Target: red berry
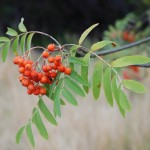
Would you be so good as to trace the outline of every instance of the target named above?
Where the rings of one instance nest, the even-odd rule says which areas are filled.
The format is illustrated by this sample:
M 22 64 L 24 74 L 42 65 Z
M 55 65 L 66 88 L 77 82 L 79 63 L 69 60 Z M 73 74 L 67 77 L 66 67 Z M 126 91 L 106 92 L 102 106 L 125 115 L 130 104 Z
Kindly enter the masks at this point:
M 34 91 L 35 88 L 33 84 L 32 83 L 28 85 L 28 89 L 32 91 Z
M 50 73 L 50 77 L 53 78 L 54 78 L 58 75 L 57 74 L 55 71 L 51 71 Z
M 45 88 L 41 88 L 40 91 L 41 96 L 42 95 L 46 95 L 46 89 Z
M 30 96 L 33 92 L 33 91 L 29 89 L 27 89 L 27 92 Z
M 19 70 L 19 72 L 23 74 L 25 72 L 25 68 L 24 67 L 20 67 Z
M 44 58 L 48 58 L 49 54 L 47 51 L 44 51 L 42 54 L 43 59 Z
M 56 61 L 60 62 L 62 58 L 61 57 L 60 55 L 57 55 L 55 58 Z
M 65 67 L 63 65 L 59 65 L 61 66 L 57 66 L 59 67 L 57 68 L 60 72 L 64 72 L 65 71 Z
M 25 67 L 25 69 L 30 70 L 32 69 L 32 65 L 30 64 L 26 64 Z
M 45 72 L 49 71 L 47 69 L 47 65 L 44 65 L 42 68 L 43 71 Z
M 47 47 L 48 50 L 52 52 L 53 50 L 54 52 L 55 46 L 54 44 L 53 44 L 49 44 Z
M 49 64 L 50 63 L 53 63 L 54 61 L 55 60 L 53 56 L 50 56 L 48 59 Z
M 29 77 L 31 76 L 31 71 L 27 70 L 24 71 L 24 76 Z
M 48 82 L 48 78 L 45 76 L 43 76 L 40 81 L 43 85 L 44 84 Z
M 69 68 L 65 68 L 64 74 L 65 72 L 66 75 L 70 75 L 71 73 L 71 69 Z

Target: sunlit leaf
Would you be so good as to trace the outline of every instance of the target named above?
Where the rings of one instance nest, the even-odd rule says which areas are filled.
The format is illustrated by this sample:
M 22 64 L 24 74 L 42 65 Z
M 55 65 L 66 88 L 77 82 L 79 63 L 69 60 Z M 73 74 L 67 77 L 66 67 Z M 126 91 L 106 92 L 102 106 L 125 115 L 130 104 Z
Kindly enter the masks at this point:
M 121 89 L 120 92 L 119 99 L 121 107 L 126 110 L 129 111 L 131 110 L 131 105 L 128 99 L 127 98 L 127 97 L 123 91 Z
M 34 33 L 30 33 L 27 38 L 26 45 L 27 45 L 27 49 L 28 51 L 31 47 L 31 43 Z
M 117 86 L 117 76 L 114 76 L 112 82 L 112 91 L 117 104 L 121 113 L 124 118 L 125 116 L 125 110 L 121 107 L 119 97 L 120 91 Z
M 32 123 L 28 123 L 26 127 L 26 133 L 29 140 L 32 146 L 35 147 L 35 143 L 32 131 L 31 124 Z
M 102 80 L 103 68 L 101 60 L 100 62 L 96 63 L 95 67 L 94 68 L 92 80 L 92 87 L 93 95 L 96 100 L 98 99 L 100 94 L 100 89 Z
M 68 61 L 73 63 L 75 64 L 84 65 L 82 66 L 87 66 L 87 65 L 84 61 L 79 58 L 71 56 L 68 58 Z
M 18 28 L 21 32 L 27 32 L 27 30 L 23 22 L 24 22 L 24 18 L 21 18 L 21 22 L 19 23 Z
M 78 48 L 81 47 L 79 45 L 75 45 L 70 48 L 70 52 L 71 56 L 75 56 L 76 53 Z
M 95 24 L 91 26 L 83 32 L 80 38 L 79 39 L 79 45 L 83 44 L 82 43 L 90 32 L 97 26 L 98 26 L 99 23 L 98 23 L 96 24 Z
M 43 101 L 41 97 L 40 98 L 39 103 L 39 107 L 41 111 L 47 120 L 54 125 L 57 125 L 57 123 L 55 119 L 48 109 L 47 107 Z
M 2 58 L 3 62 L 5 62 L 7 57 L 10 45 L 10 42 L 9 42 L 5 44 L 2 50 Z
M 150 62 L 150 58 L 144 56 L 138 55 L 135 55 L 131 56 L 126 56 L 115 60 L 110 64 L 114 67 L 123 67 L 131 65 L 145 64 Z
M 56 86 L 53 98 L 54 98 L 54 112 L 55 116 L 57 116 L 61 117 L 60 103 L 60 99 L 62 90 L 62 84 L 63 80 L 61 78 Z
M 4 43 L 0 43 L 0 48 L 4 46 L 6 44 Z
M 18 36 L 13 42 L 12 45 L 12 49 L 14 53 L 18 51 L 19 38 Z
M 146 88 L 140 83 L 138 81 L 130 80 L 123 80 L 123 85 L 128 89 L 134 92 L 139 93 L 145 93 L 146 92 Z
M 62 91 L 62 94 L 67 101 L 73 105 L 77 106 L 78 104 L 76 100 L 72 94 L 64 87 Z
M 16 135 L 16 143 L 19 144 L 22 136 L 23 134 L 23 132 L 25 128 L 25 126 L 24 126 L 22 127 L 18 130 L 18 131 Z
M 8 27 L 7 30 L 6 34 L 10 36 L 17 36 L 19 34 L 13 29 Z
M 75 71 L 73 69 L 72 71 L 69 77 L 70 77 L 79 83 L 83 85 L 89 86 L 88 85 L 88 81 L 86 80 Z
M 112 68 L 108 67 L 105 72 L 104 75 L 103 79 L 104 91 L 105 95 L 107 100 L 111 107 L 112 105 L 113 107 L 113 99 L 111 85 L 111 69 Z
M 102 42 L 98 42 L 92 45 L 91 47 L 91 51 L 95 51 L 100 49 L 110 44 L 113 44 L 111 45 L 116 46 L 116 44 L 114 42 L 110 41 L 100 41 Z
M 8 42 L 10 40 L 6 37 L 0 37 L 0 42 Z
M 77 94 L 83 97 L 85 96 L 85 94 L 81 87 L 75 82 L 69 78 L 67 76 L 65 79 L 65 83 L 69 89 L 70 89 Z
M 43 138 L 48 139 L 48 133 L 44 125 L 40 115 L 37 109 L 36 112 L 34 116 L 34 118 L 35 124 L 40 134 Z
M 26 38 L 27 34 L 25 34 L 21 37 L 20 44 L 20 49 L 23 51 L 21 52 L 25 52 L 25 48 Z

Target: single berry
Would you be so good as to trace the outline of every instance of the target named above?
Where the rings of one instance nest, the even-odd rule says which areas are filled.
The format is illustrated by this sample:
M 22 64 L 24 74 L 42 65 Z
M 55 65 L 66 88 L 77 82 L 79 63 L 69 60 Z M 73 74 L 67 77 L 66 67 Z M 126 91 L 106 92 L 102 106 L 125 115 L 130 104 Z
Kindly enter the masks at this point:
M 48 58 L 49 54 L 47 51 L 44 51 L 42 54 L 43 59 L 44 58 Z
M 71 73 L 71 69 L 69 68 L 65 68 L 64 74 L 65 72 L 66 75 L 70 75 Z
M 55 45 L 53 44 L 49 44 L 47 47 L 47 49 L 51 52 L 53 52 L 55 48 Z
M 33 91 L 29 89 L 27 89 L 27 92 L 30 96 L 33 92 Z
M 61 66 L 57 66 L 59 67 L 57 68 L 60 72 L 64 72 L 65 71 L 65 67 L 63 65 L 59 65 Z
M 25 67 L 25 69 L 30 70 L 32 69 L 32 65 L 30 64 L 26 64 Z
M 62 58 L 60 55 L 56 55 L 58 56 L 55 56 L 55 60 L 58 62 L 60 62 Z
M 50 74 L 51 79 L 52 78 L 56 78 L 57 74 L 56 71 L 51 71 Z
M 46 95 L 46 89 L 45 88 L 41 88 L 40 91 L 41 96 L 42 95 Z
M 49 64 L 50 63 L 53 63 L 54 61 L 55 60 L 53 56 L 50 56 L 48 59 Z
M 24 67 L 20 67 L 19 70 L 19 71 L 22 75 L 25 71 L 25 68 Z
M 28 85 L 28 89 L 32 91 L 34 91 L 35 88 L 33 84 L 32 83 Z

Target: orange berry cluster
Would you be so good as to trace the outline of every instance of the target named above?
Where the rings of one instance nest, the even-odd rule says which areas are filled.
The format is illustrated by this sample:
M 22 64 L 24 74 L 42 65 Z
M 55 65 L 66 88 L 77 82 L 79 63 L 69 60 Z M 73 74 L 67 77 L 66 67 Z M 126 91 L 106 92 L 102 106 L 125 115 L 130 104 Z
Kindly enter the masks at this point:
M 129 32 L 125 31 L 124 31 L 122 36 L 123 40 L 130 42 L 134 42 L 135 40 L 135 36 Z
M 52 84 L 54 79 L 57 77 L 58 71 L 67 75 L 70 75 L 71 73 L 71 69 L 67 67 L 65 67 L 62 63 L 62 57 L 59 55 L 55 56 L 51 56 L 51 54 L 55 49 L 55 45 L 53 44 L 49 44 L 47 48 L 42 54 L 43 60 L 44 58 L 44 62 L 41 67 L 39 72 L 38 70 L 37 72 L 38 62 L 34 62 L 26 57 L 16 56 L 13 61 L 14 65 L 18 65 L 20 74 L 21 74 L 19 78 L 23 86 L 27 87 L 27 92 L 30 96 L 31 94 L 38 95 L 46 95 L 46 89 L 44 88 L 44 84 Z

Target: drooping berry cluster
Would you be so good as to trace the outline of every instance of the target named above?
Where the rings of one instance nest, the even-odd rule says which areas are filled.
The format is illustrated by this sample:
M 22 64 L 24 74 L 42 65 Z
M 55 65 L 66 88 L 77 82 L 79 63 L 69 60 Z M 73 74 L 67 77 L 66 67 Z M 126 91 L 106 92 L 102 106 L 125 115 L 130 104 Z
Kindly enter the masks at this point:
M 51 55 L 52 53 L 55 49 L 55 45 L 53 44 L 49 44 L 46 50 L 42 53 L 42 57 L 44 60 L 42 66 L 41 64 L 41 68 L 39 68 L 38 62 L 34 62 L 27 57 L 26 56 L 20 57 L 22 56 L 16 56 L 13 61 L 14 64 L 18 65 L 20 74 L 21 74 L 19 78 L 23 86 L 27 87 L 27 92 L 30 96 L 31 94 L 38 95 L 46 95 L 46 90 L 44 87 L 45 84 L 52 84 L 54 79 L 57 77 L 58 72 L 63 73 L 67 74 L 65 75 L 70 75 L 71 73 L 71 69 L 67 67 L 65 67 L 62 63 L 62 57 L 59 55 L 53 56 Z

